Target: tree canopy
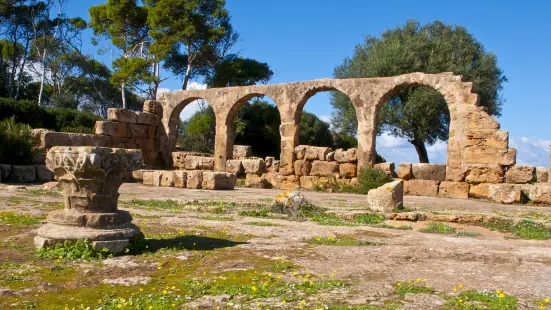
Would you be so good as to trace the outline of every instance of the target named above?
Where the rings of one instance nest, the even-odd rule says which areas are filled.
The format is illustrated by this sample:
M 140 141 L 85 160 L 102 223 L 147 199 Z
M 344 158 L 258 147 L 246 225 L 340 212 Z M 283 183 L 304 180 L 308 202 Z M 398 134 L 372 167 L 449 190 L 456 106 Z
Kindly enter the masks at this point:
M 444 24 L 440 20 L 424 25 L 410 19 L 406 24 L 393 29 L 386 30 L 380 37 L 367 36 L 364 42 L 356 46 L 352 57 L 344 59 L 343 63 L 334 69 L 334 78 L 349 78 L 391 76 L 415 72 L 435 73 L 448 72 L 463 76 L 464 80 L 473 82 L 473 91 L 479 95 L 481 105 L 487 108 L 490 114 L 500 116 L 503 100 L 500 93 L 503 83 L 507 81 L 502 70 L 498 67 L 496 55 L 486 51 L 482 44 L 470 33 L 464 27 Z M 397 137 L 405 138 L 415 146 L 421 162 L 429 162 L 425 144 L 431 145 L 440 140 L 448 140 L 448 129 L 450 120 L 448 108 L 443 96 L 432 88 L 420 86 L 398 89 L 380 111 L 378 117 L 378 133 L 387 132 Z M 335 128 L 351 135 L 356 135 L 357 121 L 353 105 L 347 97 L 339 93 L 335 93 L 330 100 L 335 110 L 332 116 L 332 123 Z

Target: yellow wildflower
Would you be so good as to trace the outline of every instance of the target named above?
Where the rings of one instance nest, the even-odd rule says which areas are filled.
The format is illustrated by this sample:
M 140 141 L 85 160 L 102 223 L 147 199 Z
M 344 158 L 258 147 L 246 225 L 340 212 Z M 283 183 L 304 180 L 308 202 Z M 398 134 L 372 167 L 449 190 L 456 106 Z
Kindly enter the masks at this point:
M 544 301 L 545 303 L 549 303 L 550 301 L 550 299 L 549 298 L 545 298 Z

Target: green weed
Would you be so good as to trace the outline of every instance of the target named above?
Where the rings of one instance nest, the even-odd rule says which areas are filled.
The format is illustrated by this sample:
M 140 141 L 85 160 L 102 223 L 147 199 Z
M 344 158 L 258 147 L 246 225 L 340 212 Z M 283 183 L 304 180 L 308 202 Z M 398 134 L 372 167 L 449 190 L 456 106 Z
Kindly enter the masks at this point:
M 62 197 L 62 194 L 60 192 L 51 190 L 39 189 L 28 189 L 27 192 L 28 193 L 32 195 L 39 196 L 44 195 L 56 198 L 58 198 Z
M 410 280 L 406 282 L 397 282 L 395 285 L 395 294 L 400 296 L 404 296 L 408 294 L 422 293 L 431 294 L 436 291 L 430 287 L 426 285 L 425 280 L 418 279 L 414 281 Z
M 265 221 L 253 221 L 251 222 L 244 223 L 247 225 L 258 226 L 279 226 L 277 224 Z
M 23 225 L 31 225 L 40 224 L 40 223 L 43 218 L 29 215 L 18 215 L 14 212 L 8 211 L 10 212 L 0 212 L 0 224 Z
M 331 237 L 317 237 L 306 240 L 309 244 L 321 245 L 344 246 L 375 246 L 382 245 L 382 243 L 378 242 L 365 241 L 345 238 Z
M 202 216 L 204 217 L 200 217 L 200 219 L 214 221 L 231 221 L 235 220 L 231 217 L 213 216 Z
M 458 236 L 468 236 L 472 237 L 480 235 L 478 233 L 474 232 L 459 230 L 453 227 L 452 227 L 445 223 L 429 223 L 426 227 L 420 230 L 422 232 L 427 233 L 448 234 L 454 234 Z
M 518 299 L 512 296 L 506 294 L 498 290 L 494 292 L 488 292 L 466 291 L 455 297 L 447 302 L 448 309 L 466 310 L 475 309 L 487 309 L 492 310 L 513 309 L 517 309 L 517 305 Z
M 493 231 L 508 232 L 521 239 L 527 239 L 544 240 L 551 239 L 551 230 L 542 224 L 527 220 L 516 223 L 506 222 L 494 220 L 483 224 L 483 225 Z
M 109 255 L 109 251 L 105 248 L 100 251 L 95 250 L 89 241 L 85 239 L 79 239 L 75 241 L 66 241 L 62 243 L 47 247 L 37 249 L 37 255 L 42 258 L 67 259 L 73 260 L 78 259 L 88 260 L 105 258 Z
M 375 227 L 380 228 L 394 229 L 401 230 L 412 230 L 413 228 L 412 226 L 408 225 L 396 225 L 396 226 L 383 223 L 381 223 L 376 225 L 375 226 Z

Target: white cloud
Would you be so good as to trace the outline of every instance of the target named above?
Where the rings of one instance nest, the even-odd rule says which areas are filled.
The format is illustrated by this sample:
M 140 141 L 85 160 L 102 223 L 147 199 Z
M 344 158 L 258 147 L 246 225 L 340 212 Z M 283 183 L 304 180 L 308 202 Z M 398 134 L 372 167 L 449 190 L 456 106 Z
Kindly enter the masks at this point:
M 531 137 L 522 136 L 520 137 L 510 137 L 509 147 L 517 149 L 517 163 L 538 166 L 542 166 L 549 167 L 550 155 L 550 148 L 551 140 Z M 414 147 L 405 139 L 392 136 L 386 133 L 376 137 L 376 151 L 383 156 L 387 161 L 391 161 L 397 164 L 401 162 L 408 162 L 415 163 L 419 162 L 417 154 Z M 447 143 L 443 141 L 439 141 L 431 146 L 427 146 L 427 151 L 430 163 L 446 163 L 447 153 Z
M 543 166 L 548 167 L 550 158 L 550 145 L 551 141 L 546 139 L 522 136 L 523 137 L 510 137 L 509 143 L 509 147 L 517 149 L 517 164 L 526 164 L 536 166 Z
M 187 84 L 187 90 L 195 90 L 206 89 L 208 85 L 200 83 L 193 81 Z
M 376 137 L 376 149 L 378 153 L 384 157 L 387 161 L 392 162 L 396 165 L 402 162 L 418 163 L 419 159 L 416 151 L 413 145 L 407 141 L 407 139 L 395 137 L 387 133 L 384 133 Z M 427 146 L 426 145 L 430 163 L 439 163 L 441 164 L 446 163 L 447 143 L 442 141 L 439 141 L 431 146 Z
M 167 92 L 169 92 L 172 91 L 168 88 L 158 88 L 157 91 L 158 95 L 159 94 Z

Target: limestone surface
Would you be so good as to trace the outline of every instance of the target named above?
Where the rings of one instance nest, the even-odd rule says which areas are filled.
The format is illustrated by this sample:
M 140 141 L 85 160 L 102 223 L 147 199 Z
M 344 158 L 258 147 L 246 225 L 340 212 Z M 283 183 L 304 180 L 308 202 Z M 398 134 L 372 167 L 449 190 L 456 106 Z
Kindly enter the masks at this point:
M 469 199 L 469 183 L 463 182 L 442 181 L 439 186 L 438 196 L 448 198 L 454 198 Z
M 438 196 L 438 182 L 431 180 L 425 180 L 411 179 L 413 180 L 405 181 L 404 185 L 405 189 L 405 194 L 415 196 Z
M 412 164 L 408 163 L 401 163 L 398 165 L 397 172 L 397 177 L 406 180 L 408 180 L 412 178 Z
M 397 175 L 395 171 L 395 169 L 394 162 L 387 162 L 383 163 L 379 163 L 374 165 L 373 168 L 376 169 L 380 170 L 384 172 L 388 175 L 392 177 L 396 177 Z
M 520 185 L 512 184 L 493 184 L 495 185 L 490 185 L 488 191 L 491 202 L 492 201 L 505 204 L 519 203 L 521 200 L 522 193 Z
M 507 170 L 506 175 L 506 182 L 513 184 L 520 184 L 531 183 L 536 180 L 536 170 L 534 166 L 522 165 L 514 165 Z
M 412 175 L 414 179 L 424 180 L 443 181 L 446 179 L 446 165 L 436 164 L 418 163 L 420 164 L 412 164 Z
M 390 183 L 385 184 L 377 189 L 373 189 L 368 192 L 367 199 L 368 205 L 371 210 L 378 212 L 391 212 L 395 209 L 399 209 L 403 208 L 404 182 L 403 180 L 398 180 Z
M 236 176 L 232 173 L 224 172 L 204 171 L 202 177 L 202 189 L 209 190 L 230 190 L 234 189 L 236 181 Z

